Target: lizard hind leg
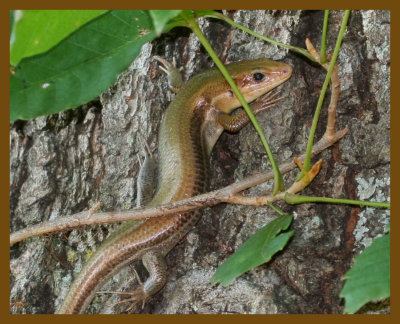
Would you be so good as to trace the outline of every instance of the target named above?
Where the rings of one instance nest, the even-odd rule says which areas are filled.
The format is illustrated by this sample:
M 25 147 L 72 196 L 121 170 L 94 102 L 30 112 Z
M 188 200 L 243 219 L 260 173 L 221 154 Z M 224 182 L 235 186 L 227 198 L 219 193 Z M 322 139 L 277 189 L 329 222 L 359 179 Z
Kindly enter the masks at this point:
M 146 299 L 143 293 L 143 284 L 138 274 L 133 266 L 131 268 L 135 274 L 138 281 L 139 285 L 134 291 L 100 291 L 96 294 L 110 294 L 124 296 L 128 296 L 128 298 L 125 298 L 113 303 L 109 303 L 108 307 L 113 308 L 118 305 L 129 303 L 131 304 L 126 310 L 127 313 L 131 313 L 137 311 L 140 301 L 143 310 L 146 300 Z
M 99 294 L 107 294 L 124 295 L 129 297 L 112 304 L 111 307 L 126 303 L 132 303 L 126 310 L 129 313 L 138 310 L 139 306 L 143 310 L 146 302 L 150 297 L 156 293 L 165 285 L 167 276 L 167 266 L 163 256 L 156 252 L 148 251 L 142 257 L 142 262 L 149 274 L 147 280 L 143 283 L 140 278 L 134 267 L 132 267 L 138 281 L 139 285 L 135 290 L 126 292 L 108 291 L 96 292 Z

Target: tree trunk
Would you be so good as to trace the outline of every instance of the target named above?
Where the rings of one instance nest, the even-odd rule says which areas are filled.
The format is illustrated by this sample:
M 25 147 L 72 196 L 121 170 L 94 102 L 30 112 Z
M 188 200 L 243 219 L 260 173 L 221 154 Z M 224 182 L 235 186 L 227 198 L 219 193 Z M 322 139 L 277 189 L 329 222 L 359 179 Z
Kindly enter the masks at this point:
M 184 67 L 185 80 L 214 65 L 194 35 L 184 28 L 177 28 L 144 46 L 140 55 L 132 64 L 100 98 L 81 107 L 61 113 L 28 121 L 17 121 L 11 125 L 10 140 L 11 232 L 43 221 L 89 209 L 100 202 L 104 211 L 135 208 L 136 180 L 139 168 L 138 158 L 144 156 L 140 136 L 156 151 L 158 130 L 162 116 L 172 97 L 168 89 L 166 77 L 151 56 L 159 55 Z M 382 234 L 389 221 L 389 210 L 320 204 L 286 205 L 280 202 L 279 207 L 296 216 L 291 227 L 296 233 L 284 250 L 276 255 L 272 261 L 244 274 L 227 287 L 211 286 L 210 279 L 218 266 L 258 229 L 278 216 L 272 209 L 222 204 L 202 211 L 203 217 L 193 230 L 168 254 L 169 276 L 167 285 L 146 304 L 142 312 L 149 313 L 343 313 L 343 300 L 338 297 L 344 283 L 340 278 L 352 266 L 352 260 L 376 237 Z M 337 118 L 338 130 L 349 125 L 350 131 L 340 142 L 320 155 L 324 162 L 321 172 L 303 194 L 380 201 L 388 201 L 390 180 L 390 11 L 352 11 L 338 61 L 341 90 Z M 257 117 L 268 139 L 278 164 L 302 154 L 305 150 L 313 114 L 325 76 L 325 71 L 296 54 L 259 40 L 220 21 L 200 20 L 200 26 L 224 63 L 263 57 L 284 61 L 294 67 L 293 77 L 280 88 L 286 99 Z M 84 228 L 52 236 L 32 238 L 12 246 L 10 255 L 11 283 L 10 312 L 15 313 L 54 313 L 64 298 L 73 278 L 77 275 L 88 257 L 117 225 Z M 253 173 L 270 170 L 270 164 L 253 126 L 249 125 L 237 135 L 223 133 L 211 156 L 211 189 L 220 188 Z M 323 19 L 323 11 L 231 11 L 224 14 L 257 32 L 284 43 L 303 47 L 307 36 L 319 50 Z M 111 279 L 101 290 L 132 291 L 137 284 L 133 271 L 128 267 Z M 86 312 L 93 313 L 124 312 L 129 305 L 109 306 L 118 300 L 117 296 L 98 295 Z M 328 52 L 332 54 L 344 11 L 332 11 L 328 32 Z M 256 195 L 272 191 L 270 182 L 250 190 L 245 194 Z M 322 136 L 326 123 L 326 108 L 321 115 L 317 133 L 317 140 Z M 388 306 L 366 307 L 360 312 L 388 312 Z M 297 171 L 284 176 L 286 185 L 290 185 L 296 177 Z M 143 279 L 147 275 L 139 264 L 136 268 Z

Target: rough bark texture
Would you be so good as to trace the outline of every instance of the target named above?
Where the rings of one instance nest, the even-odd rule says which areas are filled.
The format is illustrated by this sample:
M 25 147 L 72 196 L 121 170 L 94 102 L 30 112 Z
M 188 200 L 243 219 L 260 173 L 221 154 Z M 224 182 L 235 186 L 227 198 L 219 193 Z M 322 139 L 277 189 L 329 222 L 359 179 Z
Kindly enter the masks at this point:
M 88 209 L 101 202 L 105 211 L 127 209 L 135 206 L 136 179 L 139 167 L 138 156 L 144 156 L 138 136 L 143 136 L 154 150 L 157 145 L 157 133 L 161 118 L 172 96 L 167 89 L 167 79 L 150 57 L 157 55 L 176 60 L 178 65 L 185 67 L 185 80 L 213 64 L 192 33 L 182 27 L 144 46 L 140 56 L 99 99 L 84 106 L 55 115 L 12 124 L 10 130 L 11 232 L 42 221 Z M 277 216 L 271 209 L 228 205 L 221 205 L 203 211 L 204 216 L 197 225 L 168 256 L 169 278 L 167 285 L 145 305 L 144 313 L 342 313 L 343 301 L 338 297 L 343 285 L 341 277 L 350 267 L 355 256 L 381 234 L 389 220 L 389 212 L 385 210 L 341 206 L 309 204 L 294 206 L 279 204 L 282 209 L 297 216 L 292 225 L 296 233 L 286 248 L 270 262 L 244 274 L 228 287 L 212 287 L 209 281 L 216 268 L 254 232 Z M 381 201 L 389 200 L 390 170 L 390 48 L 389 44 L 390 15 L 389 11 L 353 11 L 339 57 L 341 89 L 337 120 L 339 129 L 349 125 L 350 133 L 336 145 L 322 154 L 324 162 L 321 172 L 304 194 Z M 201 20 L 201 27 L 224 62 L 266 57 L 287 62 L 295 68 L 292 78 L 281 87 L 286 100 L 258 117 L 278 161 L 290 160 L 304 151 L 311 121 L 325 73 L 300 56 L 258 40 L 219 21 Z M 10 312 L 15 313 L 54 313 L 85 260 L 117 225 L 86 228 L 52 236 L 32 238 L 13 246 L 10 253 L 11 285 Z M 211 159 L 211 189 L 219 188 L 253 173 L 271 169 L 253 126 L 249 125 L 237 135 L 224 134 L 217 144 Z M 239 11 L 226 13 L 236 21 L 281 42 L 304 47 L 306 36 L 319 48 L 323 17 L 322 11 Z M 112 279 L 103 290 L 132 290 L 136 283 L 132 270 L 127 268 Z M 127 305 L 117 308 L 108 306 L 117 298 L 99 294 L 87 312 L 122 312 Z M 328 37 L 328 51 L 332 53 L 343 12 L 335 12 L 331 13 Z M 271 182 L 250 190 L 247 194 L 260 194 L 271 189 Z M 323 134 L 326 114 L 323 112 L 317 134 L 318 138 Z M 388 312 L 388 305 L 374 307 L 374 312 Z M 286 184 L 292 183 L 297 173 L 285 175 Z M 141 277 L 147 275 L 139 265 Z M 362 312 L 372 311 L 367 306 Z

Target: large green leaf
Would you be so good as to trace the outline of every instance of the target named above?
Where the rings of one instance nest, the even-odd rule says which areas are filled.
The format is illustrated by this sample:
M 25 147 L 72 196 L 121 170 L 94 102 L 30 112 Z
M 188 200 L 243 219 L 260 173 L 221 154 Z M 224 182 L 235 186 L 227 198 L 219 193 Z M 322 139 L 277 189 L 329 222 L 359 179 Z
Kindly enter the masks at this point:
M 164 32 L 166 32 L 177 26 L 187 26 L 185 16 L 188 17 L 194 18 L 207 17 L 214 17 L 216 13 L 212 10 L 181 10 L 181 14 L 178 15 L 170 20 L 165 24 L 164 28 Z
M 345 313 L 354 313 L 366 303 L 370 301 L 375 301 L 390 297 L 390 233 L 373 241 L 373 243 L 358 256 L 355 259 L 354 266 L 342 277 L 347 280 L 340 295 L 345 299 Z
M 149 10 L 150 15 L 153 21 L 153 24 L 156 32 L 158 36 L 159 35 L 163 32 L 164 27 L 168 21 L 172 20 L 171 19 L 176 17 L 182 10 Z
M 47 115 L 78 106 L 89 101 L 97 96 L 114 82 L 117 76 L 129 66 L 134 58 L 138 55 L 143 44 L 152 40 L 156 36 L 148 11 L 134 10 L 130 11 L 110 11 L 83 26 L 46 53 L 23 59 L 10 76 L 10 120 L 28 119 L 43 115 Z
M 264 227 L 262 228 L 251 237 L 230 257 L 219 267 L 211 279 L 212 285 L 220 282 L 222 286 L 228 286 L 236 277 L 253 268 L 269 261 L 275 253 L 283 249 L 283 248 L 294 233 L 293 231 L 283 233 L 277 236 L 278 233 L 288 228 L 292 221 L 293 216 L 285 214 L 281 216 Z
M 89 21 L 106 12 L 106 10 L 14 10 L 12 17 L 14 20 L 10 44 L 10 63 L 14 65 L 18 64 L 22 58 L 32 56 L 46 51 L 54 46 L 71 33 Z

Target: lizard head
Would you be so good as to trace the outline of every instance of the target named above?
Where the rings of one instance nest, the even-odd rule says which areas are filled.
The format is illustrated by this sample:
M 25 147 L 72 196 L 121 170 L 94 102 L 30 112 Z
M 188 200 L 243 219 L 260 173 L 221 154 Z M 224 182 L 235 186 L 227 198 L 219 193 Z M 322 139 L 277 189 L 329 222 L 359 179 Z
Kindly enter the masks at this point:
M 265 58 L 261 58 L 256 60 L 246 61 L 229 64 L 226 67 L 247 102 L 251 102 L 266 93 L 275 88 L 287 80 L 292 75 L 292 67 L 285 63 L 273 61 Z M 213 105 L 219 110 L 228 113 L 241 106 L 239 101 L 227 83 L 226 84 L 225 89 L 217 96 L 213 99 Z

